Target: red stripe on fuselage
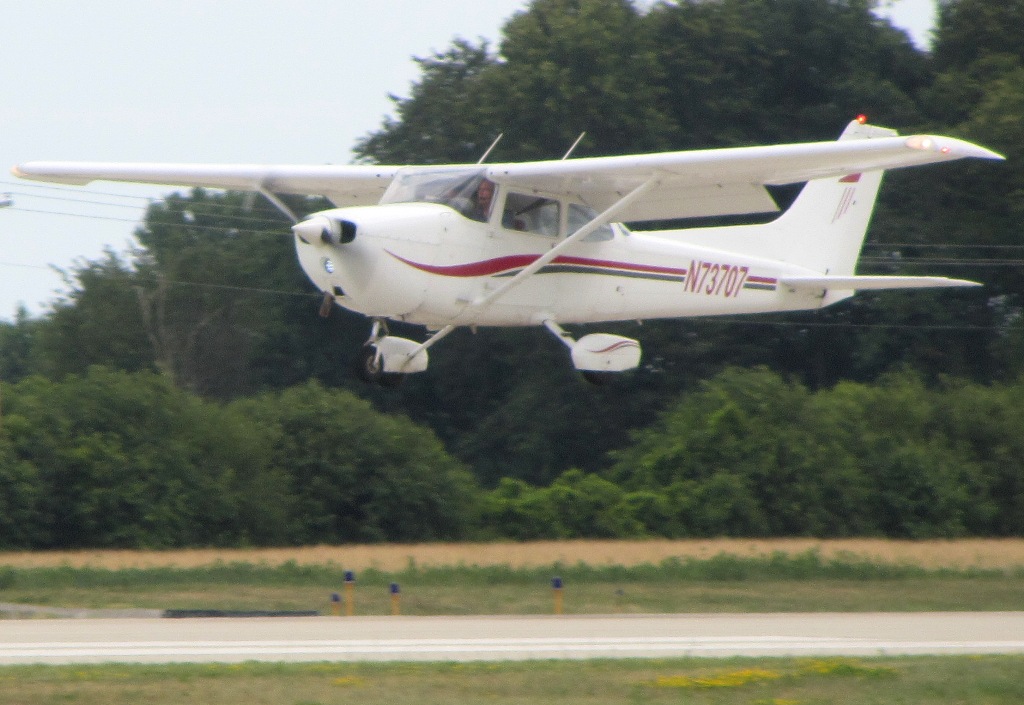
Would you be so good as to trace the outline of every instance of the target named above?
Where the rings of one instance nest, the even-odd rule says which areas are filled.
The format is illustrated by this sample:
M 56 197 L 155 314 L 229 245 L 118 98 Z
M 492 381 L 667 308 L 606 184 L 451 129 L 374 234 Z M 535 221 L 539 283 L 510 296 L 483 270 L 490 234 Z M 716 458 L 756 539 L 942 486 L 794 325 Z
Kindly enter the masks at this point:
M 388 251 L 387 253 L 404 263 L 419 270 L 442 276 L 463 277 L 493 276 L 528 266 L 537 260 L 540 255 L 514 255 L 455 265 L 431 265 L 412 261 Z M 574 265 L 607 270 L 607 274 L 614 274 L 616 270 L 683 277 L 688 271 L 684 269 L 577 257 L 564 256 L 555 258 L 550 264 L 555 265 Z

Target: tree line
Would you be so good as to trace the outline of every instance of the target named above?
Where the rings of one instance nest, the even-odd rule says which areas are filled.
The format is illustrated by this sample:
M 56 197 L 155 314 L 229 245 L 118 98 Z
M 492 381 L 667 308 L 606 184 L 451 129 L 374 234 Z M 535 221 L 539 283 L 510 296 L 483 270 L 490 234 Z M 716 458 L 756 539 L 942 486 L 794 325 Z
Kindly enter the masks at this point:
M 314 382 L 225 404 L 206 400 L 170 385 L 164 376 L 149 372 L 128 373 L 97 367 L 57 382 L 34 376 L 3 388 L 3 429 L 0 433 L 0 548 L 146 547 L 276 545 L 347 542 L 621 537 L 794 536 L 882 536 L 915 538 L 1024 535 L 1024 442 L 1017 430 L 1024 407 L 1024 380 L 995 387 L 953 380 L 929 387 L 913 372 L 891 373 L 875 384 L 846 382 L 818 392 L 766 369 L 731 368 L 700 384 L 608 458 L 600 473 L 569 469 L 544 487 L 509 477 L 485 490 L 430 431 L 397 414 L 383 414 L 347 391 L 328 389 Z
M 581 384 L 560 344 L 543 330 L 458 330 L 432 351 L 431 369 L 395 390 L 365 387 L 353 378 L 350 362 L 369 333 L 365 319 L 336 309 L 327 321 L 316 316 L 319 298 L 297 267 L 286 221 L 268 204 L 241 194 L 193 190 L 153 203 L 137 232 L 138 250 L 84 262 L 67 272 L 68 292 L 45 315 L 0 322 L 0 375 L 3 385 L 2 473 L 16 479 L 5 501 L 36 517 L 35 524 L 0 517 L 12 526 L 51 526 L 13 544 L 52 545 L 83 540 L 52 526 L 60 506 L 92 487 L 109 487 L 107 500 L 91 499 L 100 516 L 138 515 L 156 524 L 211 513 L 190 539 L 166 527 L 131 544 L 361 540 L 323 516 L 299 528 L 299 506 L 318 507 L 304 492 L 298 453 L 278 450 L 308 427 L 285 434 L 271 407 L 302 405 L 293 395 L 327 395 L 359 417 L 392 419 L 429 439 L 440 467 L 467 478 L 461 523 L 395 531 L 379 507 L 355 518 L 369 539 L 464 537 L 495 523 L 499 535 L 575 535 L 581 525 L 594 534 L 813 533 L 1015 533 L 1019 528 L 968 517 L 919 530 L 875 517 L 858 524 L 848 505 L 836 505 L 827 522 L 756 494 L 768 481 L 735 469 L 769 452 L 754 442 L 766 428 L 787 439 L 767 405 L 762 415 L 748 409 L 749 442 L 705 450 L 705 470 L 694 467 L 691 453 L 670 454 L 690 432 L 656 430 L 721 375 L 756 369 L 811 399 L 849 389 L 883 389 L 893 374 L 913 376 L 922 394 L 951 395 L 957 384 L 999 396 L 1024 374 L 1024 306 L 1018 236 L 1024 229 L 1024 49 L 1024 0 L 951 0 L 941 3 L 933 47 L 925 52 L 874 13 L 872 0 L 728 0 L 637 5 L 629 0 L 537 0 L 508 20 L 497 46 L 457 39 L 446 50 L 418 59 L 422 74 L 407 97 L 395 97 L 395 114 L 355 146 L 361 161 L 391 163 L 475 162 L 499 132 L 506 134 L 491 160 L 558 158 L 584 129 L 577 156 L 833 138 L 859 112 L 906 132 L 937 132 L 972 139 L 1007 155 L 1007 163 L 926 168 L 888 174 L 859 273 L 939 274 L 982 280 L 980 290 L 865 294 L 821 312 L 760 317 L 616 324 L 601 329 L 641 339 L 643 366 L 604 389 Z M 97 375 L 113 375 L 126 387 L 145 386 L 199 415 L 135 432 L 150 448 L 140 455 L 98 430 L 84 446 L 59 439 L 77 426 L 56 417 L 26 417 L 38 440 L 27 445 L 16 405 L 36 394 L 73 395 Z M 878 440 L 869 456 L 830 446 L 816 451 L 780 445 L 770 473 L 810 472 L 816 458 L 823 479 L 838 462 L 857 480 L 839 487 L 861 498 L 879 490 L 891 449 Z M 228 422 L 222 435 L 253 433 L 252 455 L 202 457 L 182 428 Z M 320 430 L 341 446 L 362 447 L 366 427 L 349 420 Z M 586 521 L 558 508 L 582 493 L 600 498 Z M 145 502 L 191 486 L 196 498 L 149 512 Z M 922 459 L 959 436 L 946 424 L 933 427 L 934 440 L 914 457 Z M 644 470 L 656 451 L 623 465 L 644 444 L 665 444 L 656 472 Z M 305 214 L 328 206 L 322 199 L 289 198 L 292 209 Z M 146 471 L 110 477 L 120 457 L 135 458 Z M 102 546 L 118 543 L 111 526 L 83 533 Z M 134 479 L 131 502 L 114 490 L 128 476 L 149 474 L 154 480 Z M 808 497 L 843 503 L 806 477 Z M 79 474 L 78 465 L 103 458 L 108 470 Z M 203 505 L 218 493 L 232 498 L 230 507 Z M 266 494 L 283 498 L 273 513 L 259 502 Z M 1002 484 L 1022 467 L 1007 459 Z M 416 338 L 423 331 L 395 326 L 396 334 Z M 936 458 L 932 473 L 953 472 Z M 775 193 L 783 206 L 795 191 Z M 731 410 L 720 422 L 739 423 Z

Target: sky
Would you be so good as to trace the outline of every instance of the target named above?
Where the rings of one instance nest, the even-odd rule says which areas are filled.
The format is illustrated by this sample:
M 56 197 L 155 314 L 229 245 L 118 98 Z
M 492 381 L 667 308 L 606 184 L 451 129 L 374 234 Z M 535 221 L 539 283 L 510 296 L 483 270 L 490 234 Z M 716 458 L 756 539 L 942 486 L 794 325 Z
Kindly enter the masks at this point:
M 35 160 L 273 163 L 348 163 L 356 140 L 379 128 L 393 107 L 388 94 L 405 96 L 420 73 L 412 58 L 447 49 L 454 38 L 487 39 L 495 46 L 505 21 L 530 3 L 526 0 L 292 0 L 221 0 L 217 2 L 113 0 L 33 0 L 26 2 L 0 1 L 0 247 L 0 319 L 12 320 L 19 305 L 39 316 L 68 288 L 57 270 L 101 256 L 106 248 L 125 253 L 149 202 L 174 189 L 99 182 L 88 187 L 56 187 L 14 178 L 8 171 L 14 164 Z M 896 0 L 880 11 L 925 47 L 934 18 L 934 0 Z

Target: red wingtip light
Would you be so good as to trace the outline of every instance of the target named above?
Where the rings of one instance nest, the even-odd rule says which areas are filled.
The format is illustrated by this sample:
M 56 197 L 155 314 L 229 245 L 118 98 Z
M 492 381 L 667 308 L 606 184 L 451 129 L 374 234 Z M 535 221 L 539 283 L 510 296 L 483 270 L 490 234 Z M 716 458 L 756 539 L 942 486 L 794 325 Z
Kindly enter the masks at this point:
M 862 125 L 867 123 L 868 119 L 868 118 L 865 114 L 861 114 L 856 117 L 856 122 L 857 122 Z

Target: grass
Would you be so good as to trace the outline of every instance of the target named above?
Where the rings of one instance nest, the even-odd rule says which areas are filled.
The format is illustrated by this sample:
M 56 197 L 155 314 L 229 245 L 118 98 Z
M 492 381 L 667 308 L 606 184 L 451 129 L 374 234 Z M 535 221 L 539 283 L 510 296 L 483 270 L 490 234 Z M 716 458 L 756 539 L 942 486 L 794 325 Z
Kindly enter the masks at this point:
M 706 659 L 547 661 L 494 664 L 265 664 L 137 666 L 117 665 L 44 667 L 24 666 L 0 667 L 0 701 L 9 705 L 37 705 L 66 702 L 79 705 L 178 704 L 185 702 L 257 705 L 326 705 L 354 701 L 365 705 L 405 703 L 454 705 L 485 702 L 496 705 L 557 702 L 563 705 L 597 705 L 605 703 L 668 703 L 770 705 L 929 703 L 968 702 L 981 705 L 1024 703 L 1024 656 L 858 658 L 854 659 Z
M 389 582 L 401 583 L 403 614 L 540 614 L 552 611 L 550 578 L 563 577 L 566 613 L 927 610 L 1024 610 L 1024 542 L 791 542 L 577 542 L 486 546 L 356 547 L 245 552 L 86 552 L 75 554 L 8 554 L 0 557 L 0 601 L 97 608 L 329 609 L 329 593 L 342 591 L 343 569 L 357 569 L 357 614 L 390 613 Z M 970 702 L 983 705 L 1024 702 L 1024 655 L 853 659 L 687 659 L 455 664 L 301 664 L 26 666 L 0 667 L 0 704 L 17 705 L 63 703 L 116 705 L 202 703 L 261 705 L 327 705 L 344 702 L 441 704 L 558 702 L 563 705 L 610 703 L 788 705 Z
M 411 615 L 462 614 L 544 614 L 554 609 L 550 579 L 557 575 L 564 580 L 563 598 L 565 613 L 630 613 L 859 611 L 1024 610 L 1024 568 L 928 568 L 917 565 L 882 563 L 851 555 L 824 556 L 813 550 L 797 554 L 777 553 L 752 557 L 722 554 L 708 558 L 669 558 L 657 564 L 623 565 L 555 564 L 539 567 L 513 567 L 506 565 L 421 566 L 411 562 L 395 572 L 370 568 L 357 574 L 356 613 L 370 615 L 391 613 L 389 586 L 394 581 L 402 586 L 402 613 Z M 113 569 L 89 567 L 0 568 L 0 601 L 58 607 L 112 608 L 268 610 L 317 610 L 329 614 L 331 593 L 342 593 L 344 570 L 336 565 L 303 565 L 293 562 L 276 565 L 222 563 L 191 568 L 166 567 Z
M 419 544 L 413 545 L 391 544 L 245 549 L 117 550 L 91 550 L 0 553 L 0 566 L 25 568 L 70 566 L 115 569 L 172 567 L 191 568 L 219 564 L 243 563 L 272 566 L 293 563 L 300 565 L 337 565 L 361 572 L 370 568 L 385 571 L 400 571 L 411 562 L 424 567 L 467 565 L 523 568 L 583 563 L 593 566 L 617 566 L 656 565 L 666 560 L 708 559 L 722 554 L 749 558 L 775 554 L 796 555 L 814 551 L 825 560 L 850 555 L 873 563 L 917 566 L 927 568 L 1012 568 L 1024 566 L 1024 539 L 972 539 L 915 541 L 880 539 L 721 539 L 681 540 L 654 539 L 634 541 L 614 540 L 580 540 L 503 543 Z

